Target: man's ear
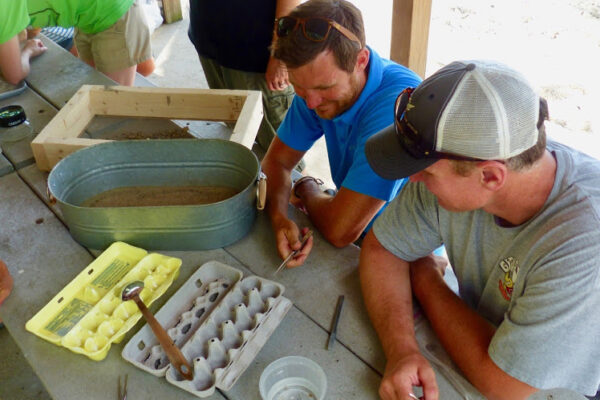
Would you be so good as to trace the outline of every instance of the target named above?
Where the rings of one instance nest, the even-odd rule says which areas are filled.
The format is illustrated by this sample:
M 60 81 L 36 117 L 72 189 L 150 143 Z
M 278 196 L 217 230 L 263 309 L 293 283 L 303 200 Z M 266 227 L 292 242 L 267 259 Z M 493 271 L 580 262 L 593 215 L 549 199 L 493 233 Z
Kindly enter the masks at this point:
M 479 164 L 480 170 L 480 181 L 483 186 L 489 190 L 496 191 L 500 189 L 504 184 L 506 180 L 507 176 L 508 170 L 505 164 L 501 162 L 495 161 L 485 161 Z
M 360 50 L 358 54 L 357 59 L 355 70 L 359 72 L 366 70 L 367 67 L 369 62 L 370 54 L 369 50 L 365 47 Z

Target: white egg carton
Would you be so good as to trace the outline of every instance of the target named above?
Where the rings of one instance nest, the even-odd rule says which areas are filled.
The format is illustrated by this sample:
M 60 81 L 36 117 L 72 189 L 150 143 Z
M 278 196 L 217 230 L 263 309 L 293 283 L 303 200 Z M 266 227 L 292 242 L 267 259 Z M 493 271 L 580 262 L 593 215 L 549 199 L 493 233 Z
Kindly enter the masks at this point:
M 284 288 L 281 284 L 254 276 L 244 277 L 241 271 L 216 261 L 210 261 L 201 266 L 155 315 L 157 319 L 194 368 L 194 378 L 190 381 L 184 379 L 171 364 L 147 323 L 134 335 L 123 349 L 122 356 L 137 367 L 157 376 L 166 376 L 167 381 L 199 397 L 211 396 L 217 388 L 226 391 L 230 389 L 252 361 L 282 320 L 292 304 L 290 300 L 282 296 Z

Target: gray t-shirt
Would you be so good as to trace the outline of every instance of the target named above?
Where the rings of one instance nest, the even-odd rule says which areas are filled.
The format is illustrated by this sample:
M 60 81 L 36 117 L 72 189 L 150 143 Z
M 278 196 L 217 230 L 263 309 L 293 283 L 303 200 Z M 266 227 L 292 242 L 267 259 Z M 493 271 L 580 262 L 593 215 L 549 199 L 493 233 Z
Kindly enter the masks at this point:
M 487 351 L 493 361 L 508 374 L 537 388 L 568 388 L 587 395 L 595 394 L 600 384 L 600 162 L 563 145 L 549 141 L 548 148 L 557 160 L 556 178 L 551 193 L 544 206 L 532 219 L 517 227 L 500 227 L 492 215 L 480 210 L 456 213 L 440 208 L 436 199 L 421 183 L 409 183 L 376 221 L 373 229 L 378 240 L 385 248 L 400 258 L 411 261 L 426 255 L 443 243 L 458 280 L 460 297 L 473 309 L 498 328 Z

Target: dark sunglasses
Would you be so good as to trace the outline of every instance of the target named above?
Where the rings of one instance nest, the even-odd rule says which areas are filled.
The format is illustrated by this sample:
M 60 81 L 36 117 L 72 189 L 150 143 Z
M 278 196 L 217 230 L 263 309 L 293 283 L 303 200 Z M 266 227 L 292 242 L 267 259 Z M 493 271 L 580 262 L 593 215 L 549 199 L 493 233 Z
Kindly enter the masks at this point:
M 400 143 L 405 150 L 413 157 L 419 159 L 425 158 L 458 160 L 467 161 L 486 161 L 482 159 L 459 155 L 443 152 L 439 152 L 433 149 L 431 145 L 424 143 L 422 136 L 418 132 L 405 118 L 405 112 L 411 96 L 415 89 L 410 87 L 403 90 L 398 96 L 395 103 L 394 114 L 396 133 Z
M 356 35 L 349 30 L 338 23 L 330 19 L 318 17 L 304 18 L 298 18 L 289 16 L 285 16 L 275 20 L 276 33 L 278 37 L 285 37 L 289 35 L 301 26 L 302 26 L 302 32 L 305 38 L 314 42 L 323 42 L 328 36 L 332 27 L 338 31 L 347 38 L 352 41 L 355 42 L 362 48 L 362 44 Z

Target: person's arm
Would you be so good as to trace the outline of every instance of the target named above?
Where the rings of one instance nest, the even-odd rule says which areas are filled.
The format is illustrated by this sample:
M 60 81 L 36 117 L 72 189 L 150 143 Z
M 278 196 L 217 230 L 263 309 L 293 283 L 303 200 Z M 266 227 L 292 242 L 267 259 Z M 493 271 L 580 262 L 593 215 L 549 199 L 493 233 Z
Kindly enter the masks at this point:
M 0 44 L 0 70 L 5 80 L 12 84 L 17 84 L 25 78 L 29 74 L 30 68 L 30 59 L 43 53 L 47 49 L 39 39 L 30 39 L 26 41 L 22 50 L 20 45 L 18 35 L 15 35 L 14 37 L 5 42 Z
M 379 393 L 383 400 L 409 399 L 413 386 L 422 386 L 425 400 L 438 399 L 438 389 L 433 370 L 428 362 L 420 352 L 415 338 L 411 289 L 408 263 L 389 252 L 379 242 L 371 230 L 366 236 L 362 244 L 359 266 L 360 280 L 364 301 L 372 323 L 376 330 L 386 356 L 387 362 Z
M 271 143 L 267 152 L 261 164 L 262 171 L 267 175 L 267 189 L 266 210 L 270 218 L 272 227 L 275 233 L 278 252 L 283 259 L 292 251 L 300 249 L 301 234 L 305 233 L 306 229 L 301 232 L 297 225 L 287 217 L 291 184 L 291 171 L 301 159 L 304 153 L 293 149 L 282 142 L 279 138 L 275 137 Z M 287 266 L 292 268 L 303 264 L 311 249 L 313 239 L 310 238 L 296 257 L 288 262 Z
M 7 267 L 5 263 L 0 259 L 0 307 L 4 301 L 8 296 L 11 292 L 13 287 L 13 280 Z
M 358 239 L 371 220 L 384 205 L 385 201 L 342 187 L 335 196 L 331 196 L 321 191 L 317 183 L 311 180 L 307 180 L 293 190 L 298 196 L 311 221 L 329 242 L 338 247 L 343 247 Z
M 276 59 L 271 55 L 268 62 L 265 76 L 268 88 L 273 91 L 285 89 L 290 84 L 289 82 L 287 70 L 284 64 L 280 61 Z M 287 15 L 297 6 L 302 2 L 299 0 L 277 0 L 275 16 L 277 18 Z M 273 40 L 275 40 L 275 33 L 273 33 Z
M 508 375 L 494 363 L 488 354 L 488 348 L 495 332 L 495 327 L 469 307 L 447 286 L 439 269 L 431 259 L 422 259 L 417 263 L 411 264 L 410 273 L 413 292 L 441 343 L 447 352 L 466 377 L 487 399 L 524 399 L 538 390 Z

